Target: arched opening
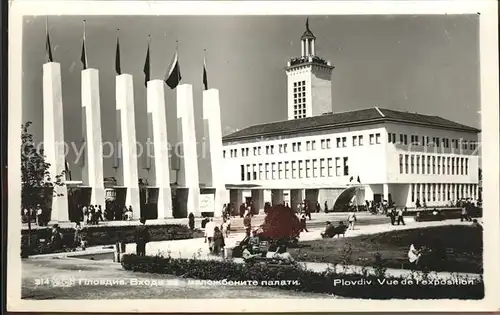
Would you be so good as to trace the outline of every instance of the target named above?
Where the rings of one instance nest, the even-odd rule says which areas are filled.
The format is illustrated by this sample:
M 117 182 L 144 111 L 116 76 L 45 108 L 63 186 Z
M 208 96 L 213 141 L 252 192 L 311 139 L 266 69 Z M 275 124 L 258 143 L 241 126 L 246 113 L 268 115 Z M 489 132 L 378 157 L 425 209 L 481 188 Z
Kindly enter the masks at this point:
M 353 204 L 357 204 L 356 200 L 352 200 L 356 197 L 357 193 L 360 189 L 359 187 L 350 187 L 346 189 L 337 197 L 337 198 L 334 204 L 333 211 L 336 212 L 344 212 L 349 211 L 349 206 L 351 205 L 351 201 Z

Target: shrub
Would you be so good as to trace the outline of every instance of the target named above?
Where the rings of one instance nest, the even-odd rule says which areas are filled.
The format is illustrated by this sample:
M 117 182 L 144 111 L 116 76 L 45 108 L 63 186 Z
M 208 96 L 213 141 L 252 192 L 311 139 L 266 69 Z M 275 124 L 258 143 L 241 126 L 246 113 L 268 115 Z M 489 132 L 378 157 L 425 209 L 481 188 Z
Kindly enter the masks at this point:
M 104 245 L 112 245 L 119 241 L 126 243 L 131 243 L 135 241 L 134 237 L 135 225 L 119 226 L 105 226 L 93 226 L 85 227 L 82 231 L 86 238 L 87 242 L 87 246 Z M 155 241 L 176 240 L 193 238 L 193 231 L 190 231 L 188 227 L 184 225 L 148 225 L 150 233 L 150 240 Z M 49 240 L 51 235 L 51 228 L 40 228 L 31 231 L 31 249 L 28 249 L 28 240 L 29 234 L 27 230 L 22 230 L 21 244 L 22 252 L 28 251 L 31 255 L 36 254 L 40 254 L 51 253 L 51 249 L 42 243 L 41 239 Z M 72 228 L 61 228 L 61 232 L 63 236 L 63 246 L 67 248 L 74 248 L 74 236 L 75 230 Z
M 230 261 L 225 261 L 165 258 L 158 256 L 153 257 L 147 256 L 123 255 L 122 265 L 125 270 L 163 274 L 169 274 L 189 278 L 217 281 L 256 281 L 255 285 L 265 285 L 272 281 L 277 288 L 306 292 L 333 294 L 339 296 L 358 298 L 391 299 L 395 298 L 432 299 L 445 299 L 449 298 L 460 299 L 482 299 L 484 295 L 484 286 L 481 279 L 477 280 L 470 284 L 465 285 L 460 283 L 438 284 L 431 285 L 417 282 L 409 278 L 395 277 L 386 276 L 382 278 L 374 275 L 362 274 L 340 274 L 331 269 L 320 273 L 304 269 L 299 266 L 272 266 L 265 264 L 241 264 Z M 455 277 L 454 281 L 467 281 L 465 278 Z

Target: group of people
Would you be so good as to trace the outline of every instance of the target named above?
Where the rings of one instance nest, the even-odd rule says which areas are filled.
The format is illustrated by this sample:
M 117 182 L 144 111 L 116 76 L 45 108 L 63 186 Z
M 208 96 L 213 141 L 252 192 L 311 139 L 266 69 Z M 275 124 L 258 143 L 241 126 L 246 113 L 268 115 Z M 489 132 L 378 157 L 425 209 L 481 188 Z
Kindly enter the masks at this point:
M 22 221 L 25 222 L 31 223 L 35 222 L 37 226 L 46 226 L 48 222 L 47 213 L 48 212 L 44 211 L 40 204 L 38 204 L 34 207 L 28 207 L 23 209 L 22 216 Z
M 407 210 L 406 207 L 404 208 L 392 208 L 388 210 L 388 216 L 389 216 L 391 221 L 391 225 L 395 225 L 397 222 L 397 225 L 401 225 L 399 224 L 405 225 L 404 218 L 404 214 L 406 211 Z
M 372 200 L 371 201 L 367 200 L 365 201 L 366 207 L 366 209 L 373 214 L 387 214 L 389 209 L 394 207 L 394 203 L 392 201 L 390 202 L 387 200 L 376 201 Z
M 230 220 L 229 222 L 225 220 L 220 227 L 213 222 L 213 218 L 210 218 L 208 222 L 206 223 L 205 228 L 205 243 L 208 243 L 209 251 L 211 254 L 218 255 L 224 250 L 225 244 L 225 235 L 227 238 L 230 225 Z
M 81 211 L 80 217 L 78 222 L 82 222 L 88 225 L 96 225 L 100 222 L 104 221 L 121 220 L 125 220 L 129 221 L 133 219 L 133 213 L 132 206 L 124 207 L 123 211 L 116 211 L 116 209 L 110 210 L 106 207 L 103 212 L 101 205 L 89 205 L 87 206 L 82 206 Z
M 266 259 L 278 260 L 278 261 L 291 264 L 295 263 L 295 260 L 291 254 L 287 250 L 287 246 L 283 244 L 279 245 L 274 243 L 269 246 L 269 247 L 265 255 Z M 252 261 L 252 259 L 259 257 L 263 257 L 261 253 L 256 251 L 249 242 L 249 244 L 243 248 L 242 254 L 242 258 L 247 262 Z

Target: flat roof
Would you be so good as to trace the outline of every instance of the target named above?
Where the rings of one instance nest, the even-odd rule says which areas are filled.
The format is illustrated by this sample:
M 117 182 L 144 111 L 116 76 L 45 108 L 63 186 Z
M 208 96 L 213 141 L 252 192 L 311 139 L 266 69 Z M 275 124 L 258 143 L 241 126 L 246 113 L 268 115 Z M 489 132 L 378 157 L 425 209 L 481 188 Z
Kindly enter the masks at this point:
M 435 128 L 454 130 L 475 133 L 480 133 L 479 129 L 465 125 L 437 116 L 432 116 L 377 107 L 344 112 L 327 114 L 299 119 L 279 121 L 275 122 L 253 125 L 222 137 L 224 142 L 228 142 L 240 140 L 247 140 L 258 137 L 287 135 L 327 129 L 332 129 L 353 126 L 388 122 L 403 123 Z

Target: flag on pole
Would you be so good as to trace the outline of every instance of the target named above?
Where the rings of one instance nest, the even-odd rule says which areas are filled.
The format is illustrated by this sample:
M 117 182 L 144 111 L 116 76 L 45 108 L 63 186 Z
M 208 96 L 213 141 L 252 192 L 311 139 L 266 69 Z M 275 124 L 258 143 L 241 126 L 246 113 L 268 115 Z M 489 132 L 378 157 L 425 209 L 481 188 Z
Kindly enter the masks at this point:
M 360 178 L 361 177 L 357 176 L 357 182 L 361 184 Z
M 351 176 L 349 182 L 352 182 L 353 180 L 353 176 Z
M 119 35 L 119 31 L 117 28 L 117 38 L 116 47 L 115 66 L 115 71 L 117 75 L 121 75 L 121 67 L 120 50 Z
M 177 48 L 171 64 L 168 72 L 165 79 L 166 84 L 172 89 L 175 89 L 179 84 L 182 78 L 181 75 L 179 62 L 178 57 L 178 50 Z
M 147 51 L 146 58 L 143 71 L 144 71 L 145 77 L 145 85 L 147 88 L 147 83 L 150 79 L 150 36 L 147 37 L 149 37 L 148 42 L 148 46 Z
M 50 39 L 48 27 L 48 16 L 46 19 L 46 56 L 47 62 L 53 62 L 53 58 L 52 53 Z
M 88 64 L 87 59 L 86 46 L 85 42 L 86 38 L 86 22 L 84 19 L 83 24 L 84 24 L 83 37 L 82 46 L 81 57 L 81 61 L 83 66 L 83 70 L 87 69 Z
M 65 161 L 65 171 L 66 179 L 72 180 L 71 179 L 71 172 L 69 166 L 68 160 L 66 158 Z
M 206 64 L 206 57 L 204 54 L 203 65 L 203 78 L 204 90 L 208 90 L 208 84 Z M 205 52 L 207 51 L 205 50 L 204 50 Z

